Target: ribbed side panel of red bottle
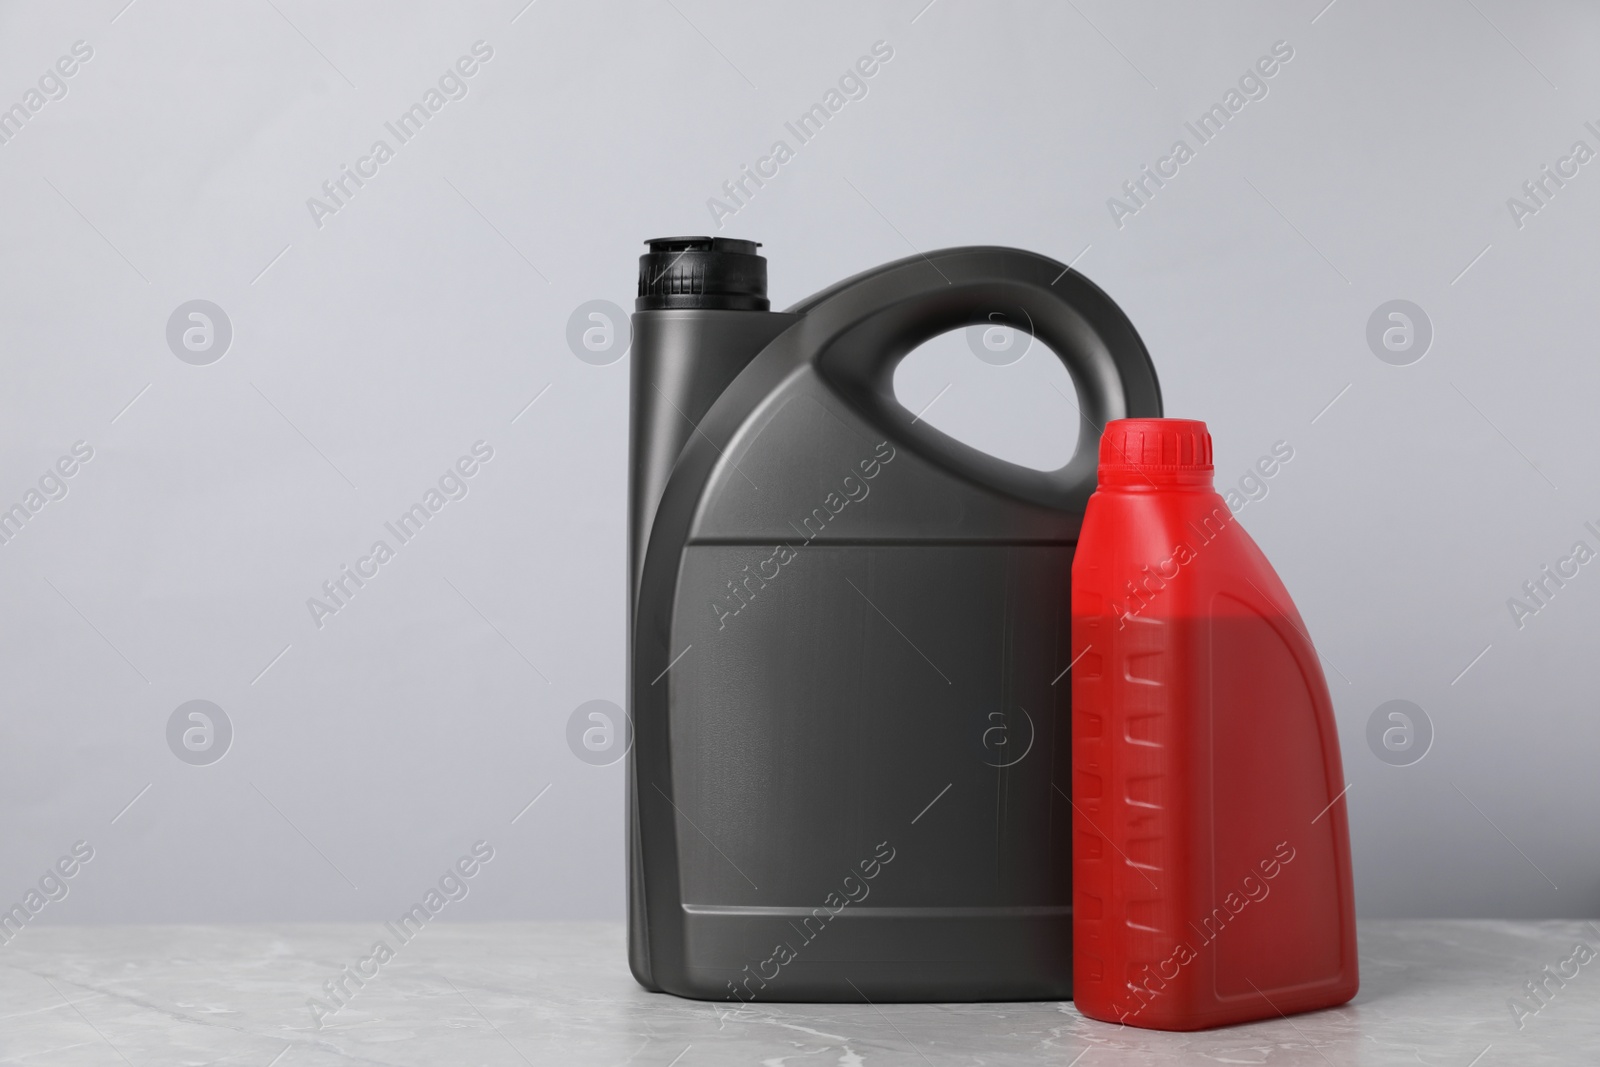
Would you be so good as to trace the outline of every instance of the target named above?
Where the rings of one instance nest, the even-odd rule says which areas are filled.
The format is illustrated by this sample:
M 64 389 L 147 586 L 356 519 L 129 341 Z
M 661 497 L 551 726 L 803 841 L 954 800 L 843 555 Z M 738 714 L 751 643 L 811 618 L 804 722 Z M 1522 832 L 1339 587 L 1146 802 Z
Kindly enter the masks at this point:
M 1184 724 L 1175 718 L 1172 670 L 1178 661 L 1170 622 L 1157 618 L 1119 617 L 1111 612 L 1099 565 L 1085 565 L 1074 570 L 1073 650 L 1079 659 L 1073 673 L 1074 936 L 1075 946 L 1074 998 L 1080 1010 L 1091 1017 L 1117 1022 L 1142 1012 L 1151 997 L 1152 976 L 1172 939 L 1179 893 L 1167 883 L 1178 873 L 1177 851 L 1183 839 L 1181 791 L 1188 775 L 1172 762 Z

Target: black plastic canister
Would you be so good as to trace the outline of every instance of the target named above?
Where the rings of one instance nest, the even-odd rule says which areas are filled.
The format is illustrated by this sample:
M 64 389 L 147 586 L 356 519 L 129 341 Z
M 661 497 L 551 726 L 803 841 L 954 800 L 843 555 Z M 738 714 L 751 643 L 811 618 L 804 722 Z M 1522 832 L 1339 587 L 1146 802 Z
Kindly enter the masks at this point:
M 655 240 L 641 260 L 632 352 L 628 698 L 634 733 L 628 793 L 631 970 L 645 987 L 701 999 L 840 1001 L 1054 999 L 1071 997 L 1070 566 L 1085 504 L 1093 488 L 1099 428 L 1110 418 L 1161 415 L 1159 387 L 1145 347 L 1120 309 L 1085 277 L 1044 256 L 1002 247 L 959 248 L 910 257 L 847 279 L 782 313 L 768 310 L 765 261 L 754 242 L 695 237 Z M 1082 407 L 1075 458 L 1057 472 L 1037 472 L 985 455 L 929 426 L 894 400 L 891 374 L 900 358 L 936 334 L 998 319 L 1032 332 L 1068 366 Z

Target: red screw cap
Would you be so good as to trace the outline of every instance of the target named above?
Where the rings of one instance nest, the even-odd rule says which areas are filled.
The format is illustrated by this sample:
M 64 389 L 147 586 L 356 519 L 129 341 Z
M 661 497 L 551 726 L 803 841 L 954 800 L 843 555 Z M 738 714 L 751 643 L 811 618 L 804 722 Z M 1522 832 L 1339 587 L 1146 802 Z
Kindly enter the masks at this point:
M 1100 442 L 1099 465 L 1101 470 L 1193 471 L 1209 473 L 1212 469 L 1212 442 L 1205 421 L 1169 418 L 1130 418 L 1108 421 Z

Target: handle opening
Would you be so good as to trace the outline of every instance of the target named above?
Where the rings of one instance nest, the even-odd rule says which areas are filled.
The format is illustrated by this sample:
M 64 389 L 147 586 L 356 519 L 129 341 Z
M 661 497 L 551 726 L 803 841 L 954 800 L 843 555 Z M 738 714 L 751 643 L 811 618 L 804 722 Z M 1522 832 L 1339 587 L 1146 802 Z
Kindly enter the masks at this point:
M 1048 473 L 1066 466 L 1078 451 L 1081 402 L 1074 379 L 1056 353 L 1030 331 L 1025 316 L 1005 309 L 986 314 L 985 321 L 945 332 L 911 350 L 894 368 L 892 380 L 895 399 L 919 424 L 925 424 L 986 455 L 1032 470 Z

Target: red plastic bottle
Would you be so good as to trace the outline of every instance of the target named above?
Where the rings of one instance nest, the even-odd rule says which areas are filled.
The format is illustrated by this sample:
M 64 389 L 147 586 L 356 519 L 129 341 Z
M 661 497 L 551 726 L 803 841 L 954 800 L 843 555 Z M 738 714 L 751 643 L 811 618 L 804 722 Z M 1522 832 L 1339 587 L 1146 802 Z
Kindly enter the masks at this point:
M 1358 964 L 1342 765 L 1328 688 L 1306 628 L 1276 573 L 1212 486 L 1211 440 L 1203 421 L 1126 418 L 1109 423 L 1101 440 L 1098 487 L 1088 504 L 1072 570 L 1072 758 L 1075 1002 L 1090 1018 L 1161 1030 L 1194 1030 L 1337 1005 L 1355 996 Z

